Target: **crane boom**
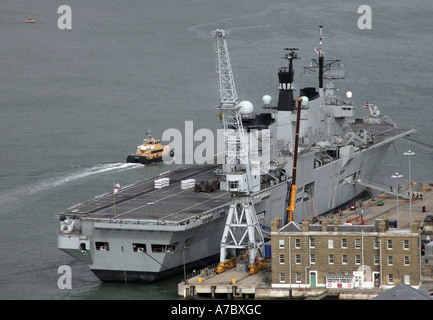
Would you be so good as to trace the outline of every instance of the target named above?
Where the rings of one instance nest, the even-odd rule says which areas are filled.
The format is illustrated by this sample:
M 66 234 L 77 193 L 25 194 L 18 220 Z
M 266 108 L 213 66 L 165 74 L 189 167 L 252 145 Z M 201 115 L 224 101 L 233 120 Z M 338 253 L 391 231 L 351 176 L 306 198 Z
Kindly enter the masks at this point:
M 231 201 L 221 242 L 220 261 L 217 272 L 223 272 L 228 265 L 227 257 L 229 249 L 232 255 L 236 256 L 236 250 L 248 250 L 250 273 L 255 273 L 258 269 L 255 263 L 256 255 L 264 256 L 263 246 L 264 240 L 251 197 L 252 188 L 251 183 L 251 166 L 247 143 L 243 129 L 241 113 L 242 103 L 239 104 L 226 40 L 228 33 L 218 28 L 213 34 L 216 39 L 217 66 L 220 92 L 220 103 L 218 107 L 221 111 L 225 141 L 224 183 L 220 184 L 222 188 L 232 193 Z
M 227 45 L 225 39 L 229 34 L 225 30 L 217 29 L 214 33 L 214 37 L 216 38 L 217 60 L 218 71 L 219 77 L 219 82 L 221 101 L 221 106 L 232 108 L 236 106 L 238 102 L 237 92 L 236 89 L 229 55 Z
M 228 50 L 226 39 L 229 33 L 218 28 L 213 34 L 216 39 L 217 64 L 220 93 L 220 104 L 218 107 L 221 111 L 225 140 L 225 151 L 224 174 L 238 170 L 247 170 L 247 189 L 242 191 L 247 193 L 251 186 L 248 172 L 250 168 L 249 161 L 241 116 L 239 111 L 241 107 L 239 103 Z

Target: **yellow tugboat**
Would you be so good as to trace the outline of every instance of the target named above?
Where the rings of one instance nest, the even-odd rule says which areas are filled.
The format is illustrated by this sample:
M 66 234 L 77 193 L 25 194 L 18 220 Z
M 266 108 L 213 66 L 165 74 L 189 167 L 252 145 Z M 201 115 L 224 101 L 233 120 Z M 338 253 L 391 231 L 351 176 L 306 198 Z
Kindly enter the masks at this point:
M 165 157 L 174 157 L 174 149 L 170 149 L 170 147 L 161 145 L 160 140 L 153 139 L 150 135 L 150 131 L 147 133 L 148 137 L 143 140 L 143 144 L 137 146 L 136 154 L 132 155 L 128 155 L 126 161 L 128 163 L 136 163 L 147 164 L 155 162 L 161 162 Z

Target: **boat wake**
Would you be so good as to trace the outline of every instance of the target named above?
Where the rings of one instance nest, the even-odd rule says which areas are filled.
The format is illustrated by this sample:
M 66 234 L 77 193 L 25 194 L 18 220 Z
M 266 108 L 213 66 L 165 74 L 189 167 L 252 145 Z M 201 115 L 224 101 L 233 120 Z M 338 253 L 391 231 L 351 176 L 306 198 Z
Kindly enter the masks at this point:
M 89 168 L 84 168 L 76 169 L 72 172 L 62 176 L 45 179 L 25 186 L 21 186 L 3 193 L 0 197 L 0 203 L 4 203 L 14 201 L 22 197 L 38 193 L 57 187 L 68 184 L 81 179 L 101 174 L 125 171 L 139 167 L 144 167 L 140 164 L 128 163 L 112 163 L 108 164 L 99 164 Z

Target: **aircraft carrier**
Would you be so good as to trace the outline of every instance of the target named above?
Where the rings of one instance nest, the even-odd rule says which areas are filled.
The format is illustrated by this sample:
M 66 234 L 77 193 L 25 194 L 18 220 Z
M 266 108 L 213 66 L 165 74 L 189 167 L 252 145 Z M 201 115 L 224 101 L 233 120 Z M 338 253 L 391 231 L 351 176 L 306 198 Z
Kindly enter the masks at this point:
M 365 105 L 364 117 L 356 117 L 352 93 L 348 91 L 345 97 L 339 97 L 334 82 L 344 78 L 341 73 L 326 72 L 338 60 L 328 61 L 323 58 L 320 45 L 320 56 L 312 62 L 313 71 L 319 71 L 319 88 L 311 87 L 300 89 L 298 93 L 294 90 L 293 63 L 297 53 L 295 49 L 286 48 L 288 65 L 278 71 L 279 85 L 279 100 L 274 106 L 265 95 L 263 113 L 248 113 L 243 115 L 242 122 L 247 136 L 256 130 L 270 130 L 270 162 L 267 170 L 256 180 L 260 188 L 251 194 L 258 220 L 265 235 L 273 218 L 286 215 L 291 186 L 295 131 L 295 123 L 299 120 L 299 145 L 297 162 L 294 221 L 300 222 L 308 216 L 319 218 L 323 214 L 335 211 L 353 201 L 365 191 L 365 185 L 369 183 L 391 143 L 416 131 L 400 128 L 374 105 Z M 228 208 L 235 193 L 225 191 L 228 182 L 222 173 L 223 167 L 210 159 L 209 164 L 191 165 L 139 183 L 73 207 L 57 214 L 59 225 L 57 232 L 58 247 L 89 266 L 101 281 L 138 281 L 149 282 L 219 261 L 222 234 L 226 224 Z M 196 192 L 190 185 L 218 178 L 222 189 L 211 192 Z M 298 120 L 295 95 L 304 97 L 304 102 Z

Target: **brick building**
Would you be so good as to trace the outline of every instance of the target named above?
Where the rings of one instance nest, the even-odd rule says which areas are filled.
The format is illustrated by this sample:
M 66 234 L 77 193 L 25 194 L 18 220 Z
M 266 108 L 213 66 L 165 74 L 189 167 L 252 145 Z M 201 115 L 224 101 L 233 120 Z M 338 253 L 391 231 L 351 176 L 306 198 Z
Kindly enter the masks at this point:
M 376 287 L 387 288 L 392 287 L 401 282 L 414 287 L 419 287 L 421 282 L 420 267 L 421 259 L 420 244 L 420 221 L 413 221 L 410 230 L 396 229 L 389 229 L 387 218 L 377 221 L 377 225 L 351 225 L 343 224 L 337 219 L 333 221 L 323 220 L 321 224 L 311 224 L 308 219 L 301 224 L 292 222 L 283 227 L 281 219 L 277 218 L 272 223 L 271 228 L 272 264 L 272 288 L 312 288 L 317 287 L 340 288 L 372 288 Z

